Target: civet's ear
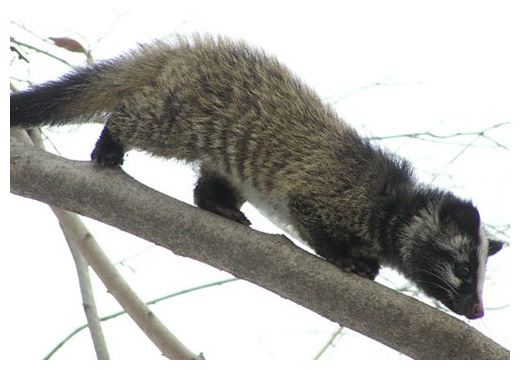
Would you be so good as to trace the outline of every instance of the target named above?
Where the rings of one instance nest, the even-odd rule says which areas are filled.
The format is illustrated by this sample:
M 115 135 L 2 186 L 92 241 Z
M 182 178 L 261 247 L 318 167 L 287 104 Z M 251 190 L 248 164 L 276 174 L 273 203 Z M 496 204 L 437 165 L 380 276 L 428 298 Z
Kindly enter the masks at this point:
M 489 239 L 488 254 L 488 256 L 494 255 L 502 249 L 504 242 L 494 239 Z
M 471 203 L 454 198 L 449 198 L 442 200 L 439 210 L 439 219 L 443 227 L 455 227 L 462 233 L 470 235 L 478 235 L 480 227 L 480 217 L 478 211 Z

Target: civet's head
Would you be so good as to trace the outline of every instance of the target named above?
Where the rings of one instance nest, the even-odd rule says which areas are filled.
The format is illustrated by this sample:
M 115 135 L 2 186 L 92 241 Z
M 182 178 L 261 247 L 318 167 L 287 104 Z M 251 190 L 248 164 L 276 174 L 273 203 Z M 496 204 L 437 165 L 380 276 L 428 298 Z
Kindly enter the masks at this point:
M 503 242 L 489 238 L 481 225 L 479 213 L 475 207 L 469 202 L 461 200 L 449 194 L 444 194 L 440 200 L 428 202 L 425 206 L 420 208 L 409 224 L 404 228 L 402 253 L 403 265 L 403 273 L 428 295 L 440 301 L 455 313 L 465 316 L 469 319 L 477 319 L 484 315 L 482 295 L 487 258 L 496 253 L 502 248 Z

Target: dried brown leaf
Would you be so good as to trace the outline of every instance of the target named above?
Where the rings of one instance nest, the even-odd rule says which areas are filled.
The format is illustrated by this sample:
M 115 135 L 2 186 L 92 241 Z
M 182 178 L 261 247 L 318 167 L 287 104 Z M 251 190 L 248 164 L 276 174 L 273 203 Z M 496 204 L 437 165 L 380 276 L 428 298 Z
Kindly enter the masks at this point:
M 86 50 L 82 45 L 82 44 L 75 40 L 67 37 L 61 37 L 57 38 L 51 37 L 49 39 L 53 41 L 54 42 L 56 46 L 60 47 L 72 52 L 76 52 L 86 54 Z

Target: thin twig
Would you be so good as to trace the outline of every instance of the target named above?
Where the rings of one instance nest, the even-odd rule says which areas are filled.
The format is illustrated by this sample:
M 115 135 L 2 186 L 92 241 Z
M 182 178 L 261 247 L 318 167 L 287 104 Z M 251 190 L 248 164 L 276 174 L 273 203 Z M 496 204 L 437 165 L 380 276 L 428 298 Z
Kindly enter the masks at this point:
M 87 320 L 88 326 L 92 339 L 96 355 L 98 360 L 107 360 L 110 358 L 108 348 L 106 344 L 97 310 L 87 264 L 80 251 L 80 247 L 73 242 L 81 239 L 78 235 L 81 231 L 86 229 L 78 218 L 76 223 L 72 222 L 63 222 L 69 217 L 71 217 L 72 213 L 50 206 L 51 209 L 58 219 L 63 233 L 72 255 L 76 267 L 84 309 Z M 31 140 L 37 148 L 45 149 L 40 129 L 32 129 L 27 131 Z M 70 228 L 65 225 L 75 225 L 80 222 L 80 227 Z
M 423 140 L 427 138 L 438 139 L 444 140 L 458 137 L 471 136 L 477 136 L 477 138 L 485 138 L 493 142 L 497 146 L 505 150 L 509 150 L 509 148 L 486 135 L 487 132 L 505 125 L 507 125 L 511 122 L 502 122 L 486 128 L 480 131 L 470 132 L 460 132 L 444 135 L 435 134 L 430 132 L 426 132 L 412 133 L 393 135 L 385 136 L 376 136 L 369 138 L 372 140 L 383 140 L 401 138 L 409 138 Z
M 340 335 L 344 328 L 340 326 L 339 326 L 335 332 L 333 333 L 329 339 L 322 348 L 316 355 L 313 360 L 317 360 L 320 359 L 323 354 L 333 345 L 333 343 L 339 335 Z
M 241 281 L 237 278 L 229 278 L 231 279 L 226 279 L 186 289 L 173 293 L 151 300 L 146 302 L 146 305 L 150 305 L 158 303 L 165 300 L 185 294 L 208 288 L 236 281 Z M 70 333 L 54 347 L 44 359 L 49 359 L 68 341 L 83 330 L 89 326 L 85 324 L 75 329 Z M 109 315 L 104 316 L 100 318 L 101 322 L 110 320 L 118 317 L 127 313 L 126 311 L 122 310 Z
M 460 150 L 445 166 L 432 177 L 431 181 L 432 183 L 440 176 L 444 173 L 446 169 L 450 166 L 459 158 L 470 148 L 471 148 L 476 141 L 482 136 L 480 135 L 478 136 L 477 136 Z
M 88 263 L 94 270 L 112 295 L 156 346 L 162 351 L 163 355 L 170 359 L 200 359 L 200 356 L 193 353 L 179 341 L 135 293 L 122 277 L 105 254 L 97 244 L 89 233 L 85 230 L 83 234 L 82 241 L 76 241 L 81 247 L 81 251 Z M 73 217 L 65 221 L 75 222 Z M 78 221 L 79 217 L 71 213 Z
M 77 232 L 68 234 L 67 236 L 71 242 L 78 246 L 81 253 L 87 262 L 93 269 L 112 295 L 131 317 L 134 321 L 148 337 L 162 352 L 164 356 L 170 359 L 203 359 L 202 357 L 193 353 L 179 341 L 157 317 L 150 311 L 146 305 L 129 286 L 119 273 L 91 235 L 76 214 L 67 211 L 63 211 L 66 216 L 60 218 L 60 223 L 64 230 L 76 230 Z M 24 141 L 29 141 L 27 137 Z
M 80 247 L 74 243 L 74 240 L 80 240 L 79 234 L 86 228 L 78 218 L 76 219 L 76 223 L 72 222 L 63 222 L 69 217 L 77 217 L 69 212 L 51 206 L 51 209 L 57 217 L 74 260 L 77 271 L 84 308 L 89 330 L 92 338 L 95 351 L 98 360 L 107 360 L 110 358 L 108 348 L 102 331 L 101 324 L 97 310 L 90 278 L 88 270 L 88 265 L 80 251 Z M 38 147 L 43 148 L 42 136 L 39 130 L 31 130 L 30 133 L 33 143 Z M 66 227 L 72 225 L 79 223 L 78 227 L 74 228 Z
M 104 337 L 94 298 L 93 291 L 88 269 L 88 265 L 80 252 L 80 247 L 73 242 L 79 239 L 78 237 L 70 237 L 71 234 L 77 234 L 80 230 L 65 227 L 71 224 L 62 222 L 63 219 L 69 217 L 78 217 L 73 214 L 54 207 L 50 207 L 60 221 L 60 225 L 70 249 L 77 269 L 84 309 L 87 320 L 88 326 L 92 339 L 96 355 L 98 360 L 106 360 L 110 359 L 108 348 Z
M 51 53 L 36 47 L 17 40 L 13 37 L 10 37 L 10 42 L 19 46 L 31 49 L 39 53 L 43 54 L 56 60 L 72 68 L 76 67 L 72 64 L 61 58 L 56 56 Z

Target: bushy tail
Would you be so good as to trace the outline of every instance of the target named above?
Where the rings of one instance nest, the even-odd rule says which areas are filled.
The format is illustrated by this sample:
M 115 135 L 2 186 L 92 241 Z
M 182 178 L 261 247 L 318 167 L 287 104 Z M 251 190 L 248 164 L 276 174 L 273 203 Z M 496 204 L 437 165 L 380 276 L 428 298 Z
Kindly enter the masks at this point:
M 26 128 L 69 123 L 82 122 L 111 112 L 119 106 L 125 98 L 147 85 L 152 84 L 165 60 L 174 49 L 171 45 L 164 43 L 157 43 L 149 46 L 145 45 L 123 57 L 108 61 L 100 62 L 63 76 L 58 80 L 35 86 L 27 90 L 11 94 L 10 99 L 10 115 L 11 127 L 21 127 Z
M 11 94 L 10 99 L 10 127 L 21 127 L 26 128 L 75 122 L 92 118 L 103 113 L 112 111 L 118 104 L 121 98 L 117 96 L 119 94 L 110 93 L 109 87 L 102 76 L 109 74 L 115 67 L 109 62 L 105 62 L 67 74 L 58 80 L 35 86 L 27 90 Z

